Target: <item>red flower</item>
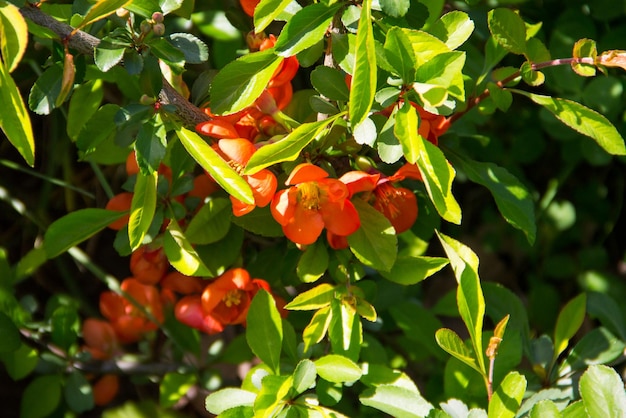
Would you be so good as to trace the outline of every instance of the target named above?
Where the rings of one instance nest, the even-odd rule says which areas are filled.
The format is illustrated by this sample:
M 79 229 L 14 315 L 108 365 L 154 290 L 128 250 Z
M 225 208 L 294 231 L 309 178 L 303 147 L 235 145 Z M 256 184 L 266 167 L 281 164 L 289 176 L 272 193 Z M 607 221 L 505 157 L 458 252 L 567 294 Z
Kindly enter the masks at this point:
M 94 359 L 105 360 L 111 358 L 117 353 L 119 346 L 116 334 L 114 329 L 108 321 L 92 318 L 86 318 L 82 325 L 82 333 L 85 344 L 85 350 L 89 351 Z
M 158 283 L 167 271 L 169 264 L 166 256 L 162 247 L 152 250 L 145 246 L 140 247 L 131 254 L 130 263 L 130 269 L 133 277 L 143 284 L 152 285 Z
M 332 233 L 341 236 L 346 236 L 351 234 L 359 228 L 360 222 L 357 211 L 349 199 L 349 191 L 345 184 L 336 179 L 327 178 L 329 173 L 311 163 L 304 163 L 297 166 L 287 179 L 286 184 L 293 186 L 288 189 L 279 191 L 274 197 L 271 207 L 272 216 L 282 226 L 284 234 L 293 242 L 304 245 L 314 243 L 325 228 Z
M 110 322 L 120 342 L 125 343 L 131 343 L 140 340 L 144 334 L 157 329 L 159 326 L 150 319 L 136 306 L 124 297 L 111 291 L 103 292 L 100 296 L 100 311 Z M 163 312 L 161 302 L 157 288 L 153 286 L 143 284 L 134 278 L 126 278 L 121 285 L 121 289 L 134 299 L 135 302 L 146 310 L 159 322 L 163 322 Z
M 277 181 L 275 175 L 267 169 L 263 169 L 256 173 L 251 175 L 242 175 L 252 189 L 255 204 L 247 204 L 231 196 L 230 198 L 233 206 L 233 212 L 235 216 L 241 216 L 246 214 L 253 210 L 256 206 L 262 207 L 266 206 L 271 202 L 277 187 Z M 241 138 L 236 139 L 221 139 L 218 143 L 219 150 L 223 156 L 225 156 L 229 163 L 236 171 L 242 172 L 252 155 L 256 150 L 255 146 L 248 140 Z

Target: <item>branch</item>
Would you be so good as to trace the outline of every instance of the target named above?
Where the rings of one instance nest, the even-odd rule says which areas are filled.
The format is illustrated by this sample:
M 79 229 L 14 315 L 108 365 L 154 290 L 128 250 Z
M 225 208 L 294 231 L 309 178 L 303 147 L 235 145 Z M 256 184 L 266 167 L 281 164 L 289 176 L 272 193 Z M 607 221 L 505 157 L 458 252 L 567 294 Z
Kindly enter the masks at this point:
M 80 30 L 75 32 L 74 35 L 70 36 L 74 28 L 64 23 L 60 22 L 33 6 L 26 5 L 20 9 L 21 14 L 33 22 L 50 30 L 57 34 L 62 40 L 67 39 L 70 47 L 85 55 L 93 56 L 95 47 L 100 43 L 100 39 Z M 192 104 L 184 97 L 173 88 L 167 80 L 163 79 L 163 86 L 159 96 L 160 99 L 163 104 L 172 104 L 176 109 L 176 113 L 186 127 L 195 127 L 198 123 L 210 120 L 209 116 Z

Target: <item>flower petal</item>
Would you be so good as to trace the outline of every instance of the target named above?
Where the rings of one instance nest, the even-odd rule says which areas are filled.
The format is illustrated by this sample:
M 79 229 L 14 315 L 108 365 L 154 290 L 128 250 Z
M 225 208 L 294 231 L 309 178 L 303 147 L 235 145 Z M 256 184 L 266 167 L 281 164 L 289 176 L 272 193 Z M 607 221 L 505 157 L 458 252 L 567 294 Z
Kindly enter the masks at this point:
M 230 159 L 240 165 L 245 166 L 253 154 L 256 150 L 255 146 L 247 139 L 241 138 L 234 139 L 221 139 L 218 143 L 219 149 Z
M 324 227 L 324 222 L 319 212 L 315 210 L 306 209 L 300 206 L 296 206 L 292 220 L 288 224 L 283 226 L 283 231 L 288 239 L 296 243 L 305 245 L 314 243 L 321 233 Z
M 365 172 L 361 171 L 350 171 L 341 176 L 339 180 L 347 186 L 349 193 L 349 197 L 351 197 L 355 194 L 361 192 L 368 191 L 372 191 L 376 186 L 380 178 L 380 174 L 369 174 Z
M 288 185 L 293 185 L 305 182 L 319 180 L 328 177 L 328 173 L 321 168 L 310 163 L 302 163 L 295 167 L 289 176 L 285 184 Z
M 283 226 L 287 225 L 292 218 L 293 218 L 296 206 L 296 201 L 295 196 L 298 191 L 294 188 L 282 190 L 275 194 L 270 208 L 272 215 L 277 222 Z
M 360 220 L 355 207 L 348 199 L 342 202 L 326 202 L 322 207 L 320 211 L 327 229 L 334 234 L 342 236 L 346 236 L 355 232 L 360 226 Z
M 252 175 L 243 176 L 250 186 L 252 190 L 256 205 L 260 207 L 265 207 L 271 202 L 277 188 L 277 181 L 275 175 L 269 170 L 263 169 Z

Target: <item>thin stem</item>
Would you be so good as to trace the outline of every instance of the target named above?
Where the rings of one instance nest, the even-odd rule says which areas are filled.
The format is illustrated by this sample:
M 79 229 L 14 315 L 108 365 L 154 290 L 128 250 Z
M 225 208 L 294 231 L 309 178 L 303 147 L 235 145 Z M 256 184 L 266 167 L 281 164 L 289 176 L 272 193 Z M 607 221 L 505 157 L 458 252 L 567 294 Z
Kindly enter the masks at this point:
M 592 65 L 595 65 L 594 59 L 590 57 L 573 58 L 566 58 L 556 59 L 539 63 L 535 63 L 531 64 L 531 68 L 534 72 L 545 68 L 564 65 L 571 65 L 576 63 Z M 467 107 L 464 111 L 456 113 L 449 117 L 448 119 L 451 124 L 460 118 L 476 106 L 483 100 L 490 96 L 489 90 L 485 89 L 480 95 L 468 101 Z M 521 70 L 517 70 L 517 71 L 505 78 L 494 83 L 499 87 L 503 88 L 512 81 L 521 76 Z
M 493 378 L 495 362 L 495 356 L 491 357 L 490 356 L 489 369 L 487 383 L 487 391 L 488 399 L 490 402 L 493 394 Z

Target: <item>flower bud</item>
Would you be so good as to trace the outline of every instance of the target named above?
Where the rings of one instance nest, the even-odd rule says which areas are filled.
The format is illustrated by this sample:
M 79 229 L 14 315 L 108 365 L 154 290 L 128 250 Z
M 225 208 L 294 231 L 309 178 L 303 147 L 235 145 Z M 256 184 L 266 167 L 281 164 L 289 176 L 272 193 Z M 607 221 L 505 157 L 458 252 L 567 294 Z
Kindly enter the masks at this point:
M 154 12 L 152 15 L 152 20 L 156 23 L 163 23 L 164 19 L 164 17 L 163 13 L 159 12 Z
M 155 23 L 152 29 L 154 34 L 157 36 L 163 36 L 165 33 L 165 27 L 163 23 Z
M 152 29 L 152 24 L 146 20 L 145 20 L 141 22 L 140 26 L 140 30 L 143 35 L 148 34 Z

